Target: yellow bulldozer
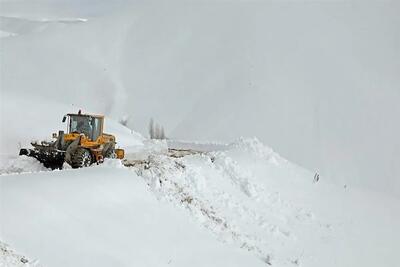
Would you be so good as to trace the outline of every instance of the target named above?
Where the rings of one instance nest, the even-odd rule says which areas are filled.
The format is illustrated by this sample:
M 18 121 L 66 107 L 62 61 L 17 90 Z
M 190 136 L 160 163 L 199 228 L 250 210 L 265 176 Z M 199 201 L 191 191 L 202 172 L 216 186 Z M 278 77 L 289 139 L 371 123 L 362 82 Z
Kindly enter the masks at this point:
M 53 169 L 62 169 L 64 162 L 66 162 L 73 168 L 87 167 L 94 163 L 100 163 L 104 161 L 104 158 L 113 158 L 124 159 L 124 150 L 115 148 L 116 144 L 115 136 L 103 132 L 104 122 L 104 116 L 100 115 L 96 115 L 82 114 L 80 110 L 77 114 L 66 114 L 63 118 L 62 123 L 67 122 L 67 133 L 61 130 L 59 133 L 53 133 L 53 138 L 56 140 L 51 142 L 44 141 L 40 142 L 32 142 L 33 149 L 22 148 L 19 154 L 33 157 L 43 163 L 45 167 Z

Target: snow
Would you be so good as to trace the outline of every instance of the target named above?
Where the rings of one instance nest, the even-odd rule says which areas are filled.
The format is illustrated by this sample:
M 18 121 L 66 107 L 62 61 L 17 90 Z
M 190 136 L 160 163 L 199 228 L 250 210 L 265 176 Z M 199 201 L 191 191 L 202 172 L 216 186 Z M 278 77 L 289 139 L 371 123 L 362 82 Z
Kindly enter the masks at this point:
M 15 34 L 10 32 L 2 31 L 0 29 L 0 38 L 11 37 L 17 35 Z
M 329 3 L 289 3 L 246 1 L 191 1 L 183 5 L 178 1 L 153 1 L 142 3 L 135 1 L 22 1 L 0 1 L 0 266 L 316 266 L 396 266 L 400 241 L 399 165 L 397 161 L 400 146 L 396 121 L 399 113 L 398 75 L 398 4 L 393 2 L 361 4 Z M 33 159 L 17 155 L 20 147 L 29 147 L 32 140 L 51 140 L 51 133 L 65 129 L 61 116 L 81 109 L 84 113 L 105 114 L 105 132 L 116 135 L 117 146 L 125 149 L 127 161 L 111 160 L 85 169 L 73 170 L 66 163 L 64 170 L 50 171 Z M 151 117 L 164 126 L 169 140 L 147 140 L 144 136 Z M 168 156 L 168 147 L 197 152 L 180 158 Z M 122 118 L 127 119 L 129 129 L 117 122 Z M 314 181 L 315 169 L 320 175 L 319 181 Z
M 85 169 L 25 174 L 17 176 L 0 176 L 0 190 L 1 238 L 5 240 L 25 253 L 39 259 L 42 266 L 165 266 L 169 265 L 178 266 L 263 266 L 262 262 L 239 248 L 221 243 L 191 220 L 185 212 L 176 208 L 167 202 L 158 201 L 148 189 L 146 183 L 133 172 L 120 166 L 115 166 L 116 161 L 112 161 L 104 165 Z
M 49 169 L 45 168 L 41 163 L 34 158 L 25 156 L 19 156 L 21 157 L 14 158 L 8 159 L 10 158 L 4 159 L 2 160 L 2 164 L 0 164 L 0 174 L 26 173 L 35 172 L 45 171 L 49 171 Z
M 44 96 L 52 101 L 83 107 L 118 119 L 125 115 L 129 116 L 129 126 L 144 135 L 151 117 L 163 125 L 169 138 L 229 142 L 239 136 L 255 136 L 279 151 L 290 160 L 325 175 L 326 179 L 400 195 L 400 184 L 396 178 L 400 175 L 400 166 L 395 159 L 399 157 L 399 128 L 396 122 L 399 112 L 399 31 L 398 1 L 357 1 L 353 4 L 342 2 L 317 3 L 309 2 L 283 3 L 276 1 L 190 1 L 184 5 L 178 1 L 72 1 L 2 1 L 0 31 L 17 32 L 17 36 L 1 39 L 1 62 L 5 67 L 0 70 L 2 91 Z M 58 23 L 63 20 L 76 20 L 78 23 Z
M 5 267 L 11 266 L 20 267 L 40 267 L 40 266 L 37 261 L 32 261 L 14 251 L 11 247 L 6 244 L 2 242 L 0 242 L 0 266 Z
M 225 242 L 232 243 L 251 252 L 261 259 L 275 266 L 377 266 L 384 260 L 388 266 L 396 265 L 397 260 L 394 256 L 399 245 L 400 233 L 392 228 L 400 222 L 398 200 L 384 195 L 361 191 L 351 188 L 339 187 L 328 182 L 322 176 L 317 184 L 313 182 L 314 174 L 287 161 L 255 139 L 240 139 L 230 145 L 230 149 L 203 155 L 188 156 L 177 160 L 163 156 L 151 158 L 149 166 L 138 168 L 137 173 L 142 175 L 155 193 L 162 199 L 166 199 L 186 207 L 199 222 Z M 375 244 L 380 244 L 378 249 Z
M 35 169 L 38 164 L 23 157 L 12 164 L 31 171 L 20 174 L 4 174 L 0 176 L 0 191 L 1 239 L 44 266 L 133 266 L 160 266 L 172 264 L 176 266 L 264 266 L 268 264 L 275 266 L 379 266 L 383 260 L 389 266 L 396 266 L 400 234 L 395 228 L 400 222 L 399 200 L 385 195 L 332 184 L 322 176 L 318 182 L 313 181 L 313 173 L 286 160 L 255 138 L 249 139 L 241 138 L 222 149 L 220 144 L 207 144 L 209 151 L 180 158 L 166 156 L 165 143 L 146 141 L 142 147 L 132 147 L 126 161 L 141 160 L 127 168 L 120 160 L 106 160 L 104 164 L 79 170 L 47 171 Z
M 73 105 L 68 105 L 61 102 L 48 101 L 39 95 L 25 94 L 23 98 L 19 94 L 1 91 L 2 99 L 1 97 L 0 113 L 2 115 L 0 118 L 1 135 L 0 146 L 0 169 L 3 162 L 2 158 L 7 158 L 18 155 L 20 147 L 30 147 L 30 143 L 35 140 L 51 140 L 51 134 L 56 133 L 60 130 L 66 131 L 66 124 L 62 122 L 62 118 L 65 114 L 77 112 L 82 107 L 76 107 Z M 141 146 L 144 139 L 141 135 L 123 126 L 106 116 L 105 119 L 105 132 L 116 135 L 117 147 Z M 87 113 L 97 114 L 97 111 L 88 110 L 82 108 L 82 112 Z M 6 116 L 2 114 L 10 114 L 10 116 Z

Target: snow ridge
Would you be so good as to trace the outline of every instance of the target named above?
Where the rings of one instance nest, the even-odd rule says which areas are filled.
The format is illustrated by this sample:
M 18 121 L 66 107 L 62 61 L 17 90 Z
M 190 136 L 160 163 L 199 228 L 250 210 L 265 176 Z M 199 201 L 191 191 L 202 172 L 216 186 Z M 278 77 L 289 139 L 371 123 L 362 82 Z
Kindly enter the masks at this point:
M 269 148 L 264 146 L 256 139 L 241 139 L 231 145 L 231 150 L 213 152 L 176 159 L 162 155 L 153 155 L 140 164 L 136 164 L 132 169 L 143 178 L 158 198 L 170 201 L 188 210 L 198 222 L 211 231 L 223 242 L 236 244 L 237 246 L 253 253 L 268 265 L 278 263 L 279 266 L 296 266 L 300 264 L 300 259 L 303 252 L 295 248 L 296 236 L 291 230 L 291 225 L 316 224 L 315 217 L 312 212 L 298 207 L 282 198 L 279 193 L 268 190 L 258 183 L 254 174 L 234 159 L 236 153 L 246 153 L 260 161 L 274 166 L 288 163 Z M 288 246 L 291 251 L 287 253 Z

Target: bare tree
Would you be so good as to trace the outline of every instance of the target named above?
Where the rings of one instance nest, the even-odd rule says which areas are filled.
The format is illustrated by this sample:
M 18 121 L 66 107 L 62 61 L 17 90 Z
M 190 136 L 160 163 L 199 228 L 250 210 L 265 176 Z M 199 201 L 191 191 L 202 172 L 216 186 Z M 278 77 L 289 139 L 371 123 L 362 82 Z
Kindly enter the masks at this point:
M 162 140 L 166 139 L 163 125 L 161 128 L 160 137 L 160 139 L 164 139 Z
M 164 127 L 157 123 L 156 124 L 152 118 L 151 119 L 149 125 L 149 134 L 151 139 L 166 139 L 164 129 Z
M 149 127 L 149 135 L 152 140 L 153 138 L 154 140 L 155 136 L 154 121 L 152 117 L 150 120 Z
M 157 122 L 155 128 L 155 137 L 153 138 L 158 139 L 160 139 L 160 135 L 161 129 L 160 131 L 160 126 Z

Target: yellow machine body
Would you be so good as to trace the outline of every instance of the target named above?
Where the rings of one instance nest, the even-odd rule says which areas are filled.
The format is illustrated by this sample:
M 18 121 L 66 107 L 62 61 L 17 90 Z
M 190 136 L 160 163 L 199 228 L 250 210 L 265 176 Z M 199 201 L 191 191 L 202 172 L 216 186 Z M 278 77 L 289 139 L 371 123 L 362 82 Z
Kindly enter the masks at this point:
M 97 138 L 93 140 L 88 136 L 84 134 L 76 132 L 71 132 L 71 123 L 69 119 L 68 124 L 68 133 L 64 134 L 64 140 L 65 142 L 77 140 L 75 139 L 80 138 L 79 145 L 81 147 L 90 150 L 96 162 L 100 162 L 104 159 L 105 155 L 103 153 L 105 144 L 116 143 L 115 136 L 103 132 L 104 126 L 104 116 L 100 115 L 82 114 L 77 114 L 66 114 L 70 117 L 73 116 L 77 116 L 88 117 L 97 119 L 100 123 L 99 128 L 99 134 Z M 115 157 L 119 159 L 124 159 L 124 150 L 119 148 L 120 149 L 114 149 Z
M 34 157 L 44 164 L 46 168 L 58 169 L 62 169 L 64 162 L 68 163 L 74 168 L 87 167 L 94 163 L 99 163 L 103 162 L 104 158 L 113 158 L 124 159 L 124 150 L 116 147 L 116 139 L 114 135 L 103 133 L 104 125 L 104 116 L 98 115 L 82 114 L 80 111 L 76 114 L 69 114 L 65 115 L 62 121 L 67 123 L 67 132 L 61 131 L 57 134 L 53 132 L 53 136 L 56 140 L 52 142 L 43 141 L 39 143 L 35 142 L 31 143 L 34 148 L 30 149 L 22 148 L 19 154 Z

